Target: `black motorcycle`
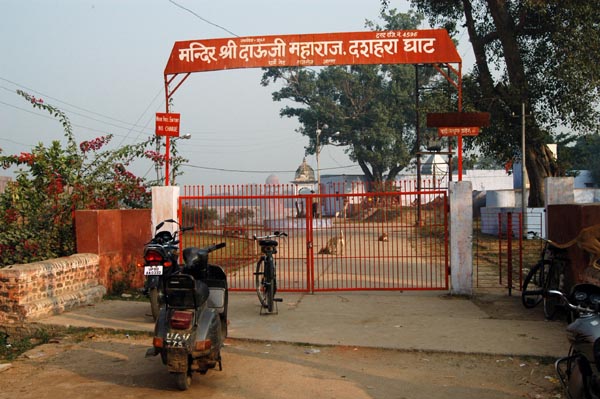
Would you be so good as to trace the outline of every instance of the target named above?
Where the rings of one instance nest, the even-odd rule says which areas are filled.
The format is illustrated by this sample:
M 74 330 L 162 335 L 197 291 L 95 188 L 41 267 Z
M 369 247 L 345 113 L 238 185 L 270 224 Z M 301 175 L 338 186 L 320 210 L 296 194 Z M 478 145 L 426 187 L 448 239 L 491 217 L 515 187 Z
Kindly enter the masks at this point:
M 226 246 L 225 242 L 201 248 L 187 248 L 183 250 L 184 267 L 179 271 L 165 278 L 165 306 L 161 309 L 155 325 L 153 348 L 149 349 L 146 356 L 160 355 L 169 372 L 175 376 L 177 386 L 181 391 L 190 388 L 193 372 L 204 374 L 218 365 L 222 371 L 221 351 L 227 332 L 228 285 L 226 275 L 222 268 L 208 263 L 208 253 Z
M 154 322 L 157 319 L 160 307 L 163 301 L 165 277 L 173 274 L 179 270 L 178 258 L 179 256 L 179 245 L 178 234 L 193 228 L 187 227 L 181 228 L 178 222 L 172 219 L 168 219 L 159 223 L 156 227 L 154 237 L 144 247 L 144 274 L 146 278 L 144 286 L 144 294 L 149 297 L 151 306 L 151 312 Z M 177 229 L 173 234 L 169 231 L 159 231 L 166 223 L 172 223 L 177 225 Z
M 581 284 L 574 287 L 569 297 L 557 290 L 550 290 L 547 294 L 561 299 L 570 313 L 569 317 L 570 323 L 567 327 L 567 335 L 570 345 L 569 354 L 555 361 L 556 372 L 568 398 L 573 399 L 600 399 L 600 287 L 590 284 Z

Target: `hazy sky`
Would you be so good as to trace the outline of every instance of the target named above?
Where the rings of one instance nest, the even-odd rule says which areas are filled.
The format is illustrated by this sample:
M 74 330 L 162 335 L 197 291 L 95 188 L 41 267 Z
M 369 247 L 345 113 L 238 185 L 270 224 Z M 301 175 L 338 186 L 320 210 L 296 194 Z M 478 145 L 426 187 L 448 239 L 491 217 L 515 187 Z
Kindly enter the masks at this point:
M 175 41 L 229 37 L 233 34 L 200 19 L 205 19 L 239 36 L 364 31 L 366 19 L 379 21 L 380 0 L 173 0 L 178 4 L 193 11 L 198 17 L 167 0 L 0 0 L 0 147 L 5 155 L 26 152 L 39 142 L 46 144 L 63 138 L 62 126 L 46 113 L 35 110 L 14 91 L 20 88 L 65 111 L 73 124 L 78 142 L 109 133 L 114 134 L 113 146 L 138 142 L 153 134 L 155 112 L 165 112 L 163 74 L 172 46 Z M 263 183 L 270 174 L 278 175 L 282 183 L 289 182 L 303 158 L 308 139 L 295 132 L 299 125 L 296 119 L 280 118 L 279 111 L 285 104 L 273 102 L 270 96 L 276 87 L 260 87 L 261 69 L 242 69 L 192 74 L 174 96 L 173 112 L 181 113 L 181 133 L 191 133 L 192 139 L 180 142 L 178 149 L 190 160 L 177 184 L 230 184 Z M 340 148 L 325 146 L 320 157 L 322 175 L 334 173 L 361 174 Z M 149 163 L 135 167 L 138 175 L 157 176 Z M 391 6 L 403 11 L 408 9 L 408 1 L 391 0 Z M 308 156 L 307 161 L 316 169 L 315 156 Z M 458 49 L 464 60 L 466 51 Z

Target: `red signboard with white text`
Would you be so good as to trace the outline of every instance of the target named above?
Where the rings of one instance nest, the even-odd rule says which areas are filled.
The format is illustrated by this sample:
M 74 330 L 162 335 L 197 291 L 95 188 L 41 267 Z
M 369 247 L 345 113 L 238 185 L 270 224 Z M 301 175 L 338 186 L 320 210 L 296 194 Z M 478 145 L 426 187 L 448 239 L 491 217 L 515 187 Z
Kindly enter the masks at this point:
M 438 127 L 438 137 L 457 136 L 477 136 L 479 133 L 479 127 Z
M 180 113 L 156 113 L 156 135 L 160 136 L 179 137 L 180 119 Z
M 240 37 L 213 39 L 205 39 L 175 42 L 165 69 L 165 75 L 238 68 L 308 66 L 371 64 L 403 64 L 462 63 L 461 59 L 452 40 L 445 29 L 432 29 L 400 31 L 402 30 L 286 35 Z

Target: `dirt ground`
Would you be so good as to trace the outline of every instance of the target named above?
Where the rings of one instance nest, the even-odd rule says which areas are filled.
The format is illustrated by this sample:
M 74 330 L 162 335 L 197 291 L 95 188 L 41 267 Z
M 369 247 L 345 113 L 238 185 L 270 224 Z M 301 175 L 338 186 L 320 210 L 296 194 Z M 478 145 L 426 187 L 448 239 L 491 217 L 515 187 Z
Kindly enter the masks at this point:
M 39 399 L 112 398 L 162 398 L 167 397 L 190 398 L 226 398 L 230 399 L 299 398 L 428 398 L 494 399 L 499 398 L 561 398 L 551 360 L 529 359 L 495 356 L 396 351 L 347 347 L 320 347 L 275 343 L 228 340 L 223 352 L 223 371 L 211 370 L 204 376 L 195 374 L 190 390 L 183 392 L 178 391 L 173 378 L 162 364 L 159 357 L 145 358 L 145 353 L 151 342 L 150 336 L 128 336 L 121 334 L 88 333 L 83 340 L 67 336 L 35 348 L 8 365 L 0 365 L 0 398 Z

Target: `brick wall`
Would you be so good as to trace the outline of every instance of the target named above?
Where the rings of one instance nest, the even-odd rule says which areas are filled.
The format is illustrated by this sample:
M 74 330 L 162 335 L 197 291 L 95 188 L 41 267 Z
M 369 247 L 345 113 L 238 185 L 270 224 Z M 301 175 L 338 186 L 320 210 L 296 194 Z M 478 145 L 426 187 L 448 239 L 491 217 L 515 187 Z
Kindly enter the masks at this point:
M 61 313 L 72 308 L 93 303 L 99 301 L 106 292 L 106 288 L 99 284 L 98 278 L 99 268 L 99 256 L 95 254 L 77 254 L 71 256 L 33 263 L 13 265 L 0 269 L 0 324 L 12 324 L 35 319 L 45 316 Z

